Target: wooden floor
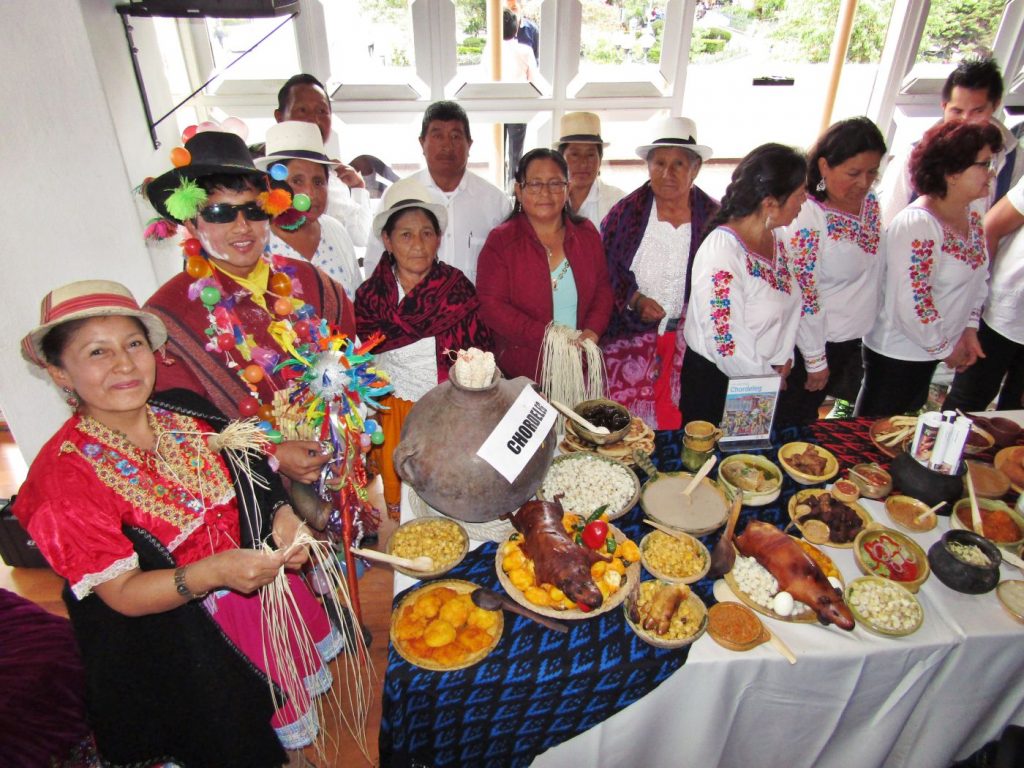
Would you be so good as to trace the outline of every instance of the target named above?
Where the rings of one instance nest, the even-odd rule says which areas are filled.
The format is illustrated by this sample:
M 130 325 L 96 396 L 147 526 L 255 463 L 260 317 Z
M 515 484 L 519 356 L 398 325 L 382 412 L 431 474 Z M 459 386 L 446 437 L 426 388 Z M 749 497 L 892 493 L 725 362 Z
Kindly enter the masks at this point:
M 367 761 L 346 728 L 328 725 L 326 743 L 327 757 L 319 756 L 311 749 L 307 750 L 307 758 L 321 768 L 340 766 L 378 765 L 377 740 L 381 714 L 381 694 L 387 655 L 391 600 L 393 588 L 393 572 L 386 567 L 375 567 L 366 571 L 360 582 L 360 594 L 364 624 L 374 636 L 370 651 L 370 661 L 375 669 L 370 711 L 366 730 L 366 738 L 371 760 Z M 0 586 L 33 601 L 52 613 L 67 616 L 60 594 L 63 582 L 50 569 L 11 568 L 0 561 Z M 0 497 L 8 498 L 14 494 L 24 479 L 25 468 L 19 452 L 14 446 L 8 431 L 0 433 Z M 383 547 L 394 525 L 384 523 L 379 547 Z M 334 664 L 335 685 L 339 685 L 339 673 Z

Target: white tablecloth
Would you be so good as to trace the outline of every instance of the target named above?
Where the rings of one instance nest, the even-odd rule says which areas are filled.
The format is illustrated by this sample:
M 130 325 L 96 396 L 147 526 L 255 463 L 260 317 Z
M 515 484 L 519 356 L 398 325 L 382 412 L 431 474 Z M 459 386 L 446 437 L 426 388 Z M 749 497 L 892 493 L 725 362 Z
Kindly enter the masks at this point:
M 1005 613 L 994 592 L 974 597 L 949 590 L 933 574 L 917 593 L 926 613 L 922 629 L 907 638 L 881 638 L 858 626 L 852 631 L 763 619 L 796 653 L 799 662 L 793 667 L 767 644 L 745 653 L 726 651 L 705 635 L 692 646 L 687 663 L 651 693 L 594 728 L 540 755 L 533 765 L 539 768 L 626 767 L 759 767 L 868 768 L 872 766 L 942 768 L 996 738 L 1008 723 L 1024 724 L 1024 627 Z M 847 582 L 860 576 L 851 550 L 827 548 Z M 940 517 L 937 529 L 914 537 L 926 551 L 949 527 L 948 518 Z M 880 502 L 861 501 L 876 520 L 889 524 Z M 1021 571 L 1003 564 L 1003 579 L 1021 579 Z M 396 592 L 416 582 L 396 573 Z M 408 518 L 408 504 L 403 503 L 403 520 Z M 1024 412 L 1010 412 L 1020 422 Z

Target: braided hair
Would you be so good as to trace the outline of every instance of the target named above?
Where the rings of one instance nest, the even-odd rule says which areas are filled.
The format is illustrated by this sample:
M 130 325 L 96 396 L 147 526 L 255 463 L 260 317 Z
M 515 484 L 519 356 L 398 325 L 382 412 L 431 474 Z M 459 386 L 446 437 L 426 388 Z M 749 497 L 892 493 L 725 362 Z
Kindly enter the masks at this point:
M 721 200 L 721 204 L 717 214 L 708 224 L 707 233 L 731 220 L 743 218 L 757 211 L 765 199 L 772 198 L 781 202 L 804 185 L 807 165 L 805 156 L 793 148 L 775 143 L 767 143 L 756 148 L 743 158 L 732 174 L 731 180 Z

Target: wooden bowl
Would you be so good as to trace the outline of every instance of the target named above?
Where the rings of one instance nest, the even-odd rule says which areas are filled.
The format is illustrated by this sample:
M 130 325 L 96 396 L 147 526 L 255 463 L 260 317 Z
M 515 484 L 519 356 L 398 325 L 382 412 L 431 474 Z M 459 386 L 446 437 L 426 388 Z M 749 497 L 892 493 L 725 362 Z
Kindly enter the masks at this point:
M 709 478 L 704 478 L 693 492 L 691 505 L 687 507 L 682 499 L 682 492 L 692 479 L 693 474 L 686 472 L 658 472 L 656 477 L 645 482 L 640 495 L 640 505 L 647 516 L 671 528 L 697 536 L 708 534 L 722 527 L 727 520 L 730 504 L 723 490 Z
M 1005 474 L 1011 482 L 1011 487 L 1018 492 L 1024 492 L 1024 446 L 1010 446 L 999 451 L 994 458 L 994 466 Z
M 999 581 L 1001 557 L 999 550 L 991 541 L 970 531 L 962 530 L 950 530 L 945 533 L 940 540 L 932 545 L 928 552 L 928 562 L 937 579 L 953 590 L 967 594 L 984 594 L 994 589 Z M 978 565 L 966 562 L 955 556 L 947 547 L 952 542 L 974 546 L 981 550 L 988 560 L 987 565 Z
M 654 584 L 658 586 L 678 587 L 680 585 L 657 580 L 653 580 L 635 584 L 623 605 L 624 613 L 627 623 L 636 635 L 645 642 L 658 648 L 674 649 L 684 647 L 693 643 L 705 632 L 708 622 L 708 615 L 706 606 L 697 594 L 687 589 L 689 593 L 683 604 L 688 605 L 699 615 L 699 624 L 693 634 L 681 638 L 667 639 L 643 628 L 640 624 L 633 621 L 631 614 L 643 584 Z
M 892 492 L 892 478 L 888 471 L 873 463 L 855 465 L 849 475 L 849 479 L 855 483 L 860 490 L 862 496 L 871 499 L 883 499 Z M 868 479 L 867 481 L 853 472 L 859 473 Z M 876 477 L 879 482 L 872 482 Z
M 624 426 L 613 430 L 605 425 L 611 431 L 606 436 L 587 429 L 577 422 L 573 422 L 574 430 L 581 438 L 597 445 L 602 445 L 619 442 L 629 431 L 631 423 L 631 415 L 627 408 L 616 402 L 608 399 L 601 398 L 583 401 L 572 407 L 575 412 L 597 426 L 603 426 L 591 416 L 607 408 L 613 411 L 625 422 Z
M 913 440 L 914 430 L 910 429 L 908 433 L 894 442 L 892 438 L 887 438 L 886 442 L 882 442 L 881 437 L 900 428 L 893 426 L 889 418 L 882 418 L 872 423 L 869 428 L 869 437 L 873 445 L 886 456 L 892 458 L 906 451 Z
M 790 498 L 788 506 L 788 511 L 790 518 L 803 535 L 814 543 L 826 546 L 849 549 L 853 547 L 855 539 L 848 542 L 840 543 L 829 540 L 818 542 L 813 536 L 808 537 L 805 529 L 807 524 L 796 521 L 798 515 L 796 508 L 812 496 L 831 495 L 828 491 L 820 489 L 804 489 L 799 491 Z M 856 502 L 844 504 L 853 510 L 861 519 L 864 528 L 872 522 L 872 518 L 865 508 Z
M 984 511 L 1002 511 L 1007 513 L 1017 527 L 1021 535 L 1017 539 L 1010 541 L 997 541 L 986 536 L 994 545 L 1010 550 L 1016 550 L 1024 541 L 1024 518 L 1014 509 L 1002 502 L 997 500 L 978 498 L 978 505 L 984 521 Z M 960 518 L 960 510 L 967 510 L 963 513 L 970 519 L 970 499 L 961 499 L 954 506 L 950 519 L 951 529 L 958 530 L 972 530 L 972 527 L 966 524 Z
M 844 595 L 845 601 L 859 624 L 872 633 L 888 637 L 901 637 L 909 635 L 917 631 L 923 623 L 924 617 L 923 608 L 915 595 L 899 584 L 876 576 L 864 576 L 854 580 L 846 587 Z M 906 600 L 916 606 L 917 618 L 913 626 L 898 630 L 892 630 L 877 623 L 858 609 L 851 598 L 866 585 L 872 583 L 887 585 L 895 589 L 902 599 Z
M 622 507 L 615 509 L 610 508 L 606 511 L 608 520 L 614 520 L 628 513 L 636 504 L 640 496 L 640 482 L 633 471 L 621 463 L 609 458 L 590 453 L 581 452 L 568 454 L 556 457 L 552 463 L 551 468 L 569 462 L 597 462 L 610 473 L 620 474 L 623 478 L 628 477 L 633 487 L 631 496 Z M 537 499 L 551 501 L 556 493 L 548 494 L 544 490 L 548 481 L 547 473 L 536 493 Z M 566 512 L 572 512 L 586 518 L 595 510 L 579 510 L 571 509 L 563 502 L 563 507 Z
M 422 546 L 410 548 L 403 547 L 401 554 L 394 551 L 395 544 L 410 535 L 415 539 L 425 535 L 427 531 L 434 529 L 436 536 L 438 529 L 445 532 L 440 534 L 447 537 L 460 548 L 458 556 L 453 560 L 429 572 L 411 570 L 397 565 L 392 566 L 396 571 L 417 579 L 430 579 L 443 575 L 462 562 L 469 549 L 469 538 L 464 528 L 454 520 L 432 517 L 411 520 L 399 526 L 389 538 L 386 550 L 388 554 L 411 558 L 422 555 L 433 556 L 425 541 Z
M 858 567 L 865 575 L 881 577 L 897 583 L 911 592 L 916 593 L 931 573 L 926 554 L 920 546 L 906 535 L 893 529 L 871 527 L 860 532 L 854 543 L 854 552 Z
M 972 424 L 963 448 L 964 453 L 970 455 L 980 454 L 992 448 L 996 442 L 995 437 L 983 428 L 976 424 Z
M 792 442 L 784 445 L 779 449 L 777 455 L 781 466 L 792 479 L 801 485 L 814 485 L 826 482 L 838 473 L 839 466 L 838 461 L 834 454 L 819 446 L 804 442 Z M 789 460 L 795 454 L 801 453 L 809 447 L 813 447 L 825 460 L 825 469 L 821 474 L 813 475 L 803 472 L 792 465 Z
M 1018 580 L 1006 580 L 999 583 L 997 587 L 997 596 L 1007 613 L 1015 620 L 1020 623 L 1024 623 L 1024 581 Z
M 1010 491 L 1010 479 L 1000 470 L 989 464 L 969 459 L 966 463 L 977 496 L 982 498 L 995 499 L 1000 499 Z
M 727 490 L 729 494 L 733 496 L 737 493 L 742 492 L 744 506 L 763 506 L 769 504 L 777 499 L 781 492 L 782 474 L 777 465 L 763 456 L 751 454 L 734 454 L 723 460 L 718 466 L 718 480 Z M 770 482 L 770 487 L 764 490 L 743 490 L 729 480 L 729 468 L 744 464 L 749 465 L 764 473 Z
M 930 507 L 918 500 L 908 496 L 900 495 L 888 496 L 884 503 L 886 512 L 891 521 L 901 529 L 916 533 L 929 531 L 937 526 L 937 516 L 933 514 L 924 517 L 920 522 L 916 522 L 917 517 Z
M 702 567 L 690 574 L 683 576 L 674 575 L 651 565 L 648 553 L 652 543 L 660 537 L 673 538 L 670 534 L 659 531 L 652 531 L 642 538 L 640 545 L 641 563 L 645 569 L 656 578 L 667 583 L 690 584 L 699 580 L 705 576 L 710 568 L 710 554 L 706 546 L 693 536 L 680 532 L 675 537 L 691 544 L 696 550 L 703 563 Z

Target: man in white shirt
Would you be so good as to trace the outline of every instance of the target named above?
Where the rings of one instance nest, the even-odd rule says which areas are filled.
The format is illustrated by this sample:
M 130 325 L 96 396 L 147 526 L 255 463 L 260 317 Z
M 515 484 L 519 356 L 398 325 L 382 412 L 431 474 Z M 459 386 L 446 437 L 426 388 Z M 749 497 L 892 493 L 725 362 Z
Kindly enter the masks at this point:
M 1003 196 L 1024 174 L 1024 152 L 1018 146 L 1018 140 L 994 115 L 1000 106 L 1003 94 L 1003 80 L 997 63 L 992 59 L 967 59 L 959 64 L 947 78 L 941 93 L 942 122 L 957 120 L 981 123 L 990 122 L 1002 132 L 1004 148 L 993 157 L 996 161 L 996 181 L 984 206 L 986 210 Z M 895 216 L 917 197 L 910 182 L 909 156 L 915 144 L 911 144 L 890 158 L 880 189 L 879 198 L 883 226 L 887 227 Z
M 329 180 L 327 213 L 344 225 L 354 245 L 360 247 L 367 246 L 371 215 L 368 195 L 363 177 L 349 165 L 340 162 Z M 332 113 L 330 101 L 324 86 L 317 78 L 308 74 L 298 74 L 289 79 L 278 92 L 278 107 L 273 114 L 278 123 L 286 121 L 298 121 L 314 123 L 318 126 L 325 146 L 332 131 Z
M 511 210 L 510 199 L 501 190 L 467 169 L 469 152 L 472 142 L 468 117 L 462 107 L 453 101 L 439 101 L 429 106 L 424 114 L 419 140 L 427 167 L 411 176 L 425 186 L 436 202 L 444 206 L 447 214 L 447 223 L 438 254 L 442 261 L 461 270 L 475 284 L 477 259 L 491 229 L 507 217 Z M 363 271 L 368 278 L 376 267 L 384 251 L 379 232 L 373 232 L 367 247 Z

